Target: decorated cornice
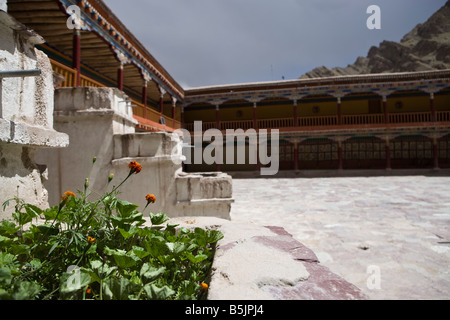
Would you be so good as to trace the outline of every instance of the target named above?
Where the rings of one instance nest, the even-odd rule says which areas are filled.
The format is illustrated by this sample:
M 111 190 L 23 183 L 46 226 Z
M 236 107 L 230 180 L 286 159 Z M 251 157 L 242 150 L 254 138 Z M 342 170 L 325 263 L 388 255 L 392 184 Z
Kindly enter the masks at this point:
M 121 62 L 133 64 L 141 70 L 141 74 L 145 74 L 145 80 L 150 79 L 156 82 L 158 86 L 164 88 L 165 91 L 179 100 L 183 100 L 184 96 L 183 90 L 171 83 L 172 81 L 159 70 L 146 54 L 141 52 L 132 42 L 127 35 L 122 33 L 113 21 L 109 21 L 107 18 L 103 17 L 95 1 L 81 0 L 57 0 L 62 6 L 69 16 L 73 13 L 68 7 L 75 5 L 80 8 L 80 20 L 76 21 L 79 25 L 81 30 L 90 31 L 94 31 L 110 45 L 116 56 Z M 79 17 L 73 17 L 76 19 Z
M 352 138 L 363 137 L 376 137 L 382 139 L 388 138 L 391 140 L 397 137 L 419 135 L 431 138 L 441 138 L 449 134 L 450 127 L 446 126 L 441 126 L 429 125 L 431 126 L 411 127 L 381 128 L 349 129 L 324 130 L 308 131 L 284 131 L 279 132 L 280 139 L 292 141 L 295 139 L 302 140 L 323 138 L 342 142 Z
M 348 77 L 333 77 L 320 79 L 324 82 L 332 83 L 328 85 L 308 85 L 312 80 L 293 80 L 265 83 L 245 84 L 240 87 L 237 85 L 210 87 L 202 90 L 202 88 L 190 90 L 186 90 L 185 107 L 197 103 L 206 103 L 217 106 L 231 100 L 245 100 L 252 103 L 261 101 L 268 98 L 281 98 L 298 102 L 302 99 L 308 96 L 323 95 L 328 95 L 337 98 L 341 98 L 353 93 L 374 93 L 381 96 L 387 96 L 397 91 L 419 90 L 429 93 L 436 93 L 449 86 L 450 86 L 450 70 L 446 70 L 445 74 L 433 71 L 436 75 L 436 79 L 403 80 L 395 81 L 397 74 L 388 74 L 384 75 L 384 79 L 389 78 L 390 81 L 384 82 L 379 81 L 380 77 L 372 75 Z M 416 79 L 419 73 L 412 72 L 407 74 L 399 74 L 397 78 L 404 79 L 409 76 Z M 279 88 L 259 90 L 257 88 L 266 88 L 270 86 L 276 87 L 284 85 L 289 88 L 277 89 Z M 212 93 L 199 94 L 195 94 L 196 91 L 212 91 Z M 348 82 L 351 78 L 354 83 L 339 84 L 340 81 L 344 82 Z M 218 92 L 213 92 L 215 87 Z M 424 71 L 419 74 L 426 74 Z

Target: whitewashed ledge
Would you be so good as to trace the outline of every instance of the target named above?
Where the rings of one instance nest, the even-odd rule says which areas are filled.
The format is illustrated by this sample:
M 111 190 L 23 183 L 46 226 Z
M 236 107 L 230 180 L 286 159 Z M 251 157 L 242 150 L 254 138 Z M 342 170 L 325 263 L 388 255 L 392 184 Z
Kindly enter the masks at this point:
M 191 229 L 196 227 L 219 230 L 224 234 L 224 238 L 218 242 L 213 264 L 209 283 L 208 300 L 361 300 L 368 299 L 361 290 L 341 277 L 333 273 L 326 267 L 321 265 L 314 252 L 296 240 L 281 227 L 259 226 L 252 223 L 235 222 L 213 217 L 179 217 L 168 220 L 172 224 L 176 224 Z

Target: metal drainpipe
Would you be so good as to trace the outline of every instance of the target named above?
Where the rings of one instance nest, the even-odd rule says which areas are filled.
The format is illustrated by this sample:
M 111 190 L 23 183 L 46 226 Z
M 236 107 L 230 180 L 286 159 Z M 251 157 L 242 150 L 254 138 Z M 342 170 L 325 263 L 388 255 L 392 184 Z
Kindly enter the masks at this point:
M 41 70 L 39 69 L 34 69 L 30 70 L 20 70 L 4 71 L 0 71 L 0 78 L 4 78 L 21 77 L 27 77 L 40 76 L 41 74 Z

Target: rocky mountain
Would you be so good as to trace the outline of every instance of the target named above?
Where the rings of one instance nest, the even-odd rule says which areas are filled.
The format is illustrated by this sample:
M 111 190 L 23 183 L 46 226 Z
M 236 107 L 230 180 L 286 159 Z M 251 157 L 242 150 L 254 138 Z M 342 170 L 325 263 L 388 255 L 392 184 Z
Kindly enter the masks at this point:
M 374 46 L 370 48 L 367 57 L 358 57 L 355 63 L 344 68 L 338 67 L 331 69 L 323 66 L 316 68 L 300 77 L 301 79 L 308 78 L 376 73 L 419 71 L 439 69 L 450 69 L 450 0 L 423 24 L 419 24 L 411 31 L 402 38 L 400 42 L 384 41 L 377 47 Z

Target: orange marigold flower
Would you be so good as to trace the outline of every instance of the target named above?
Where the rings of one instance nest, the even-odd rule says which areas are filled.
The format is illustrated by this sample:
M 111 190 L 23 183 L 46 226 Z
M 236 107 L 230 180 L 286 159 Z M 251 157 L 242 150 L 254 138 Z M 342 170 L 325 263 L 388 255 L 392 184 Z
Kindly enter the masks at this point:
M 88 243 L 91 244 L 95 243 L 96 242 L 96 238 L 95 238 L 88 236 L 87 239 Z
M 87 285 L 86 289 L 86 293 L 89 294 L 91 294 L 92 291 L 89 285 Z
M 203 282 L 200 284 L 201 288 L 201 289 L 206 290 L 209 288 L 208 284 L 207 284 Z
M 155 203 L 156 201 L 156 197 L 152 194 L 147 194 L 145 198 L 146 199 L 148 203 Z
M 140 172 L 142 170 L 142 166 L 137 162 L 135 161 L 131 161 L 128 166 L 130 169 L 132 173 L 136 173 L 136 174 Z
M 71 196 L 75 197 L 75 194 L 72 192 L 70 191 L 68 191 L 64 193 L 63 196 L 61 196 L 62 201 L 66 202 L 68 200 L 69 196 Z

